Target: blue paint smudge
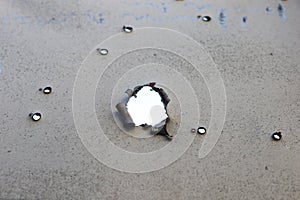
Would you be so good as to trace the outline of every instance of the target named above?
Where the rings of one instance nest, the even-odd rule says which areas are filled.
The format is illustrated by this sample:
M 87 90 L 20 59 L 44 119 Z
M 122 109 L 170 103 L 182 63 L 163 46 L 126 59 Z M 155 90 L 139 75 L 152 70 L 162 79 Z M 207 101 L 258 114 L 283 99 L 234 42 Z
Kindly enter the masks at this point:
M 103 24 L 105 21 L 105 15 L 101 12 L 94 10 L 87 10 L 82 12 L 75 11 L 71 12 L 61 12 L 56 15 L 51 19 L 46 19 L 41 16 L 35 15 L 30 16 L 16 15 L 12 15 L 4 16 L 0 17 L 0 24 L 18 23 L 22 25 L 31 26 L 42 26 L 54 24 L 58 24 L 60 25 L 70 23 L 74 23 L 81 20 L 83 18 L 96 24 L 99 25 Z M 182 20 L 197 20 L 197 17 L 193 16 L 185 15 L 164 15 L 161 17 L 154 17 L 147 14 L 136 14 L 134 12 L 130 13 L 125 13 L 120 16 L 127 17 L 131 17 L 137 21 L 144 20 L 149 20 L 157 22 L 165 21 Z M 233 8 L 220 8 L 219 13 L 218 20 L 223 29 L 227 29 L 227 14 L 232 11 L 242 12 L 242 11 L 254 13 L 263 12 L 269 11 L 264 8 L 255 8 L 235 7 Z M 123 1 L 124 4 L 131 6 L 147 6 L 156 9 L 165 14 L 169 12 L 169 5 L 174 5 L 174 2 L 162 2 L 158 3 L 146 2 L 133 2 Z M 199 4 L 191 2 L 184 2 L 183 6 L 195 8 L 200 11 L 214 7 L 210 4 Z M 284 20 L 286 19 L 285 13 L 286 9 L 279 3 L 277 9 L 280 17 Z M 246 22 L 242 22 L 242 26 L 246 24 Z
M 167 6 L 166 8 L 165 3 L 162 3 L 162 5 L 163 13 L 167 13 Z
M 272 12 L 272 8 L 268 7 L 266 8 L 266 12 Z
M 194 16 L 182 15 L 169 16 L 159 17 L 153 17 L 148 14 L 144 15 L 136 15 L 133 13 L 124 13 L 122 16 L 122 18 L 128 17 L 132 17 L 133 19 L 138 20 L 136 21 L 147 19 L 156 22 L 168 21 L 181 20 L 196 20 L 198 19 Z
M 221 9 L 220 13 L 219 14 L 218 19 L 219 23 L 223 29 L 227 29 L 227 25 L 226 24 L 227 18 L 225 14 L 225 9 Z
M 150 2 L 130 2 L 124 1 L 123 3 L 129 6 L 149 6 L 149 7 L 161 10 L 161 8 L 159 4 L 155 4 Z
M 279 3 L 277 9 L 280 17 L 284 20 L 286 19 L 285 12 L 285 8 L 282 6 L 283 5 Z
M 186 2 L 185 1 L 184 6 L 190 6 L 195 8 L 199 10 L 202 10 L 207 9 L 212 7 L 212 5 L 211 4 L 199 5 L 195 3 L 191 2 Z
M 241 7 L 235 7 L 234 10 L 238 12 L 241 12 Z
M 206 4 L 208 5 L 198 6 L 197 8 L 198 10 L 202 10 L 207 9 L 212 7 L 211 4 Z
M 242 26 L 246 26 L 247 24 L 248 19 L 247 16 L 243 16 L 242 19 Z
M 62 24 L 75 22 L 76 18 L 81 18 L 83 17 L 97 24 L 103 24 L 104 22 L 104 14 L 100 12 L 89 10 L 84 11 L 86 12 L 71 12 L 67 13 L 61 12 L 51 19 L 45 19 L 41 16 L 34 15 L 32 16 L 15 15 L 11 15 L 5 16 L 0 18 L 0 23 L 7 23 L 14 22 L 18 23 L 22 25 L 33 26 L 41 26 L 53 24 Z
M 149 2 L 130 2 L 124 1 L 121 3 L 123 3 L 129 6 L 145 6 L 143 7 L 147 6 L 160 11 L 163 13 L 167 13 L 168 11 L 168 5 L 172 4 L 170 2 L 168 3 L 162 2 L 159 4 L 157 4 Z

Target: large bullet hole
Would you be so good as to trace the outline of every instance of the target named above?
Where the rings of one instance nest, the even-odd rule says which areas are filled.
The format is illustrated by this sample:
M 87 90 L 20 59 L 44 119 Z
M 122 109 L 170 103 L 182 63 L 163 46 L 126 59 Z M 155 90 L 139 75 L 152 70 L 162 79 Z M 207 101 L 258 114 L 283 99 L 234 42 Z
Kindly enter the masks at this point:
M 158 134 L 166 136 L 168 139 L 172 139 L 172 136 L 168 134 L 166 125 L 169 119 L 167 112 L 167 106 L 170 101 L 168 96 L 165 91 L 161 88 L 155 87 L 155 83 L 154 82 L 147 84 L 138 86 L 133 89 L 135 90 L 127 89 L 126 92 L 129 98 L 126 103 L 120 103 L 115 106 L 122 117 L 125 125 L 148 127 L 151 128 L 151 132 L 154 134 Z

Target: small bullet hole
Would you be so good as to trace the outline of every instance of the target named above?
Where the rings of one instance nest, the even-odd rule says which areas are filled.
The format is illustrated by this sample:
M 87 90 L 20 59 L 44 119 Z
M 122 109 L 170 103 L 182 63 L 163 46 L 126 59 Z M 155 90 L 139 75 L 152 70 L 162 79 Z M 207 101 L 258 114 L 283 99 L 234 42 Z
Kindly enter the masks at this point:
M 207 22 L 211 21 L 211 17 L 209 16 L 203 16 L 202 19 L 202 21 Z
M 42 116 L 41 113 L 30 113 L 29 115 L 33 121 L 39 121 L 40 120 Z
M 272 139 L 276 141 L 281 140 L 282 136 L 281 132 L 276 132 L 272 134 Z
M 43 90 L 43 93 L 46 94 L 50 94 L 52 92 L 52 88 L 48 86 L 49 87 L 45 87 Z
M 107 55 L 108 54 L 108 50 L 106 49 L 98 49 L 100 48 L 97 49 L 98 53 L 100 53 L 102 55 Z
M 204 127 L 200 127 L 197 129 L 197 133 L 200 134 L 201 134 L 201 135 L 206 133 L 206 129 Z
M 133 27 L 127 26 L 124 25 L 123 27 L 123 31 L 127 33 L 131 33 L 133 31 Z

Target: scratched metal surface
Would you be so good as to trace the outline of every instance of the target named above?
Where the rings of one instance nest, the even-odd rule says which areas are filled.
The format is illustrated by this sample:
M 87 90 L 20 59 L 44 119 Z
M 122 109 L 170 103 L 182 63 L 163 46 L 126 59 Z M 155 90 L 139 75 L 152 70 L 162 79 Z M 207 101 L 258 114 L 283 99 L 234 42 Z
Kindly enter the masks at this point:
M 219 0 L 207 1 L 95 1 L 3 0 L 0 3 L 0 114 L 0 199 L 271 199 L 292 199 L 296 200 L 300 198 L 300 117 L 300 35 L 299 16 L 300 2 L 296 0 L 280 1 L 223 1 Z M 188 35 L 203 45 L 213 58 L 221 74 L 225 85 L 227 98 L 227 108 L 226 119 L 222 134 L 213 150 L 203 159 L 198 159 L 198 151 L 205 136 L 197 136 L 190 147 L 181 158 L 172 164 L 160 170 L 148 173 L 134 174 L 114 170 L 99 162 L 86 150 L 78 136 L 74 123 L 72 111 L 72 91 L 77 72 L 83 60 L 95 46 L 110 36 L 121 32 L 121 28 L 125 23 L 137 27 L 160 27 L 172 29 Z M 126 65 L 153 59 L 160 63 L 171 64 L 175 67 L 187 67 L 188 63 L 183 62 L 176 56 L 167 52 L 159 52 L 156 58 L 151 57 L 156 50 L 134 52 L 115 61 L 111 67 Z M 132 151 L 149 151 L 164 146 L 167 142 L 160 137 L 156 137 L 140 140 L 112 132 L 107 132 L 107 137 L 122 148 Z M 201 123 L 208 127 L 209 117 L 209 95 L 203 79 L 199 81 L 198 93 L 206 94 L 200 97 Z M 34 124 L 27 116 L 33 111 L 40 111 L 43 115 L 42 120 Z M 284 138 L 276 143 L 270 139 L 271 132 L 281 130 Z M 37 89 L 51 84 L 54 92 L 50 95 L 44 95 Z M 197 15 L 208 15 L 212 17 L 212 21 L 205 23 L 198 19 Z M 97 98 L 111 98 L 109 93 L 97 94 Z M 98 118 L 101 117 L 101 107 L 96 104 Z M 103 120 L 109 121 L 111 116 L 102 116 Z M 119 74 L 118 70 L 109 75 Z M 282 9 L 277 9 L 280 2 Z

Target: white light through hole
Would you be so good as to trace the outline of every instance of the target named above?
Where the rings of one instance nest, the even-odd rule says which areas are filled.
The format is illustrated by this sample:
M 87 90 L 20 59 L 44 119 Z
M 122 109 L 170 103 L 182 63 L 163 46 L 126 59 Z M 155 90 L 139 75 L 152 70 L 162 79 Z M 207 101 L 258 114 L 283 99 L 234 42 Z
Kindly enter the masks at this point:
M 153 126 L 160 124 L 160 123 L 168 118 L 162 99 L 159 93 L 153 90 L 152 87 L 148 86 L 144 86 L 142 89 L 137 92 L 136 97 L 134 96 L 130 97 L 130 98 L 127 104 L 127 109 L 132 119 L 135 124 L 135 126 L 139 126 L 145 124 Z
M 41 118 L 40 117 L 39 115 L 33 115 L 32 119 L 33 118 L 36 122 L 37 121 Z

